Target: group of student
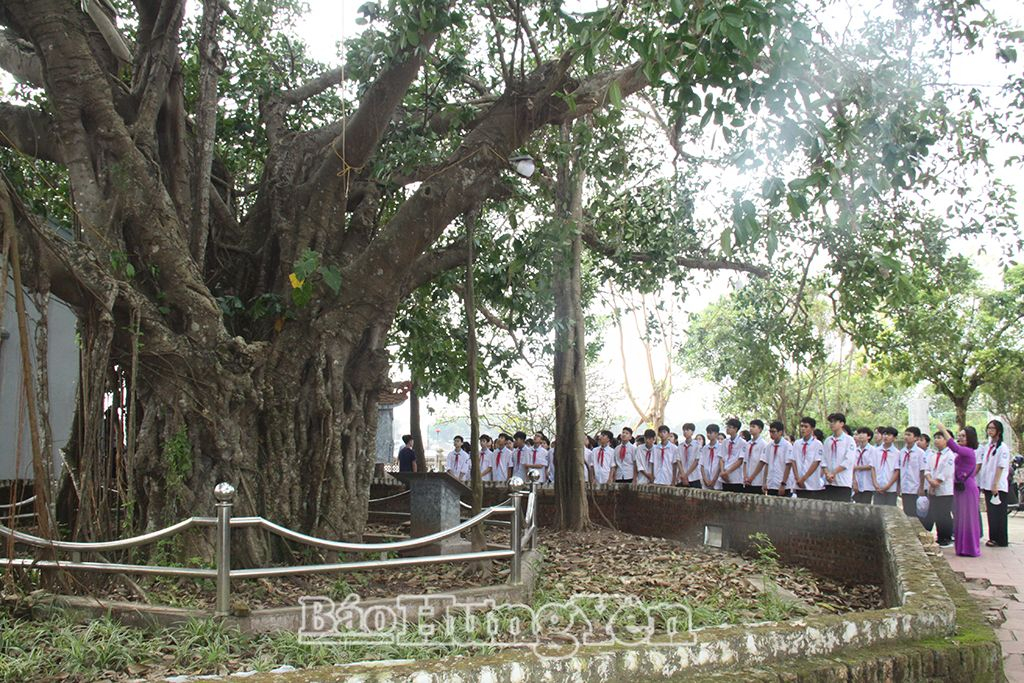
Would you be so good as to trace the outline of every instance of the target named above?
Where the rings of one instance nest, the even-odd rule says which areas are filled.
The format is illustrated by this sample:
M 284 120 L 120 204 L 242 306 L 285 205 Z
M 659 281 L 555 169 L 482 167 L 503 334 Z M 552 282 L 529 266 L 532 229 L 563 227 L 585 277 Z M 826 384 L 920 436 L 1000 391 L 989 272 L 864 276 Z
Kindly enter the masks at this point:
M 746 430 L 737 418 L 726 420 L 724 433 L 717 424 L 708 425 L 704 434 L 698 434 L 693 423 L 683 424 L 681 438 L 666 426 L 646 430 L 639 439 L 625 426 L 617 438 L 607 429 L 586 440 L 583 478 L 601 484 L 651 484 L 879 505 L 901 505 L 905 514 L 920 519 L 927 531 L 935 528 L 939 545 L 949 546 L 957 536 L 957 552 L 961 552 L 961 538 L 981 533 L 978 490 L 985 492 L 990 546 L 1007 546 L 1006 502 L 997 496 L 1009 490 L 1009 449 L 1003 441 L 1003 424 L 995 419 L 987 427 L 988 442 L 980 445 L 974 427 L 964 427 L 956 437 L 942 427 L 931 437 L 912 425 L 901 432 L 894 427 L 850 428 L 843 413 L 832 413 L 827 419 L 831 434 L 825 435 L 812 417 L 801 418 L 797 435 L 787 439 L 782 421 L 765 422 L 759 419 L 750 420 Z M 530 438 L 521 430 L 510 436 L 502 432 L 495 440 L 487 435 L 480 436 L 481 474 L 483 481 L 504 481 L 537 468 L 541 483 L 551 482 L 556 475 L 553 442 L 539 431 Z M 444 468 L 454 477 L 468 481 L 471 472 L 470 447 L 457 436 Z M 979 544 L 976 536 L 971 544 L 965 542 L 963 554 L 977 555 L 970 550 Z M 927 513 L 919 514 L 920 497 L 927 497 Z M 962 492 L 965 502 L 954 505 L 954 494 Z

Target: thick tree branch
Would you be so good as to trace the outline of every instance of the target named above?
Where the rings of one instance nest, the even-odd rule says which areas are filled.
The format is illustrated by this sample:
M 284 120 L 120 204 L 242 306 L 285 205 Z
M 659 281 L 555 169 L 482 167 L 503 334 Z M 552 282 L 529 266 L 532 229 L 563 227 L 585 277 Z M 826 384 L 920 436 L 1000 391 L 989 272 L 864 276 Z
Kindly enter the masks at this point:
M 18 81 L 42 88 L 43 82 L 43 72 L 41 63 L 31 44 L 16 37 L 12 32 L 5 30 L 0 33 L 0 68 L 8 72 Z
M 721 270 L 728 270 L 746 272 L 764 278 L 769 276 L 769 270 L 753 264 L 721 259 L 677 255 L 671 258 L 678 266 L 686 268 L 712 271 Z M 584 226 L 582 236 L 584 243 L 592 250 L 617 261 L 622 259 L 641 262 L 664 260 L 663 256 L 649 252 L 628 252 L 606 243 L 601 240 L 590 226 Z
M 339 135 L 334 138 L 316 175 L 315 180 L 317 186 L 334 185 L 339 173 L 344 174 L 350 169 L 358 169 L 366 164 L 379 142 L 407 91 L 415 80 L 427 54 L 437 36 L 434 32 L 419 35 L 420 46 L 408 48 L 402 52 L 393 64 L 385 68 L 363 95 L 358 109 L 346 119 Z
M 0 146 L 11 147 L 32 157 L 63 164 L 64 153 L 59 138 L 55 133 L 53 120 L 46 112 L 30 107 L 24 107 L 0 103 Z
M 622 98 L 624 98 L 648 86 L 649 82 L 642 69 L 642 62 L 635 62 L 630 65 L 617 70 L 605 72 L 594 76 L 583 82 L 568 95 L 575 103 L 575 108 L 570 108 L 566 102 L 559 100 L 558 106 L 553 107 L 549 123 L 560 123 L 578 118 L 606 105 L 609 100 L 609 91 L 613 83 L 617 83 Z
M 219 76 L 223 69 L 223 59 L 219 49 L 219 28 L 221 8 L 220 0 L 204 0 L 199 45 L 200 69 L 199 92 L 196 107 L 196 137 L 194 148 L 191 229 L 190 244 L 193 258 L 201 271 L 204 265 L 207 242 L 210 231 L 210 200 L 211 186 L 210 179 L 213 163 L 217 116 L 217 84 Z
M 152 135 L 158 114 L 166 96 L 173 69 L 178 64 L 177 53 L 178 39 L 184 13 L 184 0 L 168 0 L 162 3 L 149 35 L 140 39 L 140 54 L 136 56 L 136 71 L 133 86 L 133 95 L 139 103 L 134 128 L 136 137 L 143 135 Z
M 284 91 L 277 96 L 277 100 L 286 105 L 296 105 L 323 92 L 329 88 L 341 84 L 345 79 L 346 67 L 343 65 L 328 71 L 290 90 Z
M 430 282 L 444 273 L 465 264 L 468 252 L 468 243 L 462 238 L 448 246 L 426 252 L 419 257 L 412 266 L 412 274 L 403 287 L 402 297 L 407 296 L 421 286 Z

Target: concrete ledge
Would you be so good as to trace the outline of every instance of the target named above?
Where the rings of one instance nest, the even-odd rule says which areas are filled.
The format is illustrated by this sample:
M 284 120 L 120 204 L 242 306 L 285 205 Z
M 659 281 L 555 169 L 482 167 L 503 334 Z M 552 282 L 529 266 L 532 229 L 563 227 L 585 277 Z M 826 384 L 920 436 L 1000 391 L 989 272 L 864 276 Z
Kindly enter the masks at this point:
M 414 680 L 418 683 L 463 680 L 570 680 L 577 681 L 668 680 L 714 669 L 730 669 L 836 655 L 841 652 L 888 648 L 900 643 L 945 639 L 955 633 L 957 609 L 920 542 L 910 521 L 898 509 L 655 486 L 622 487 L 613 485 L 593 487 L 593 500 L 602 514 L 623 531 L 663 537 L 694 543 L 704 524 L 721 525 L 726 547 L 745 548 L 749 532 L 766 531 L 784 557 L 806 557 L 842 577 L 844 567 L 833 557 L 814 557 L 841 532 L 845 550 L 852 553 L 846 578 L 856 579 L 859 566 L 870 565 L 869 574 L 881 578 L 891 608 L 844 615 L 822 615 L 784 622 L 705 628 L 692 631 L 692 642 L 594 648 L 585 647 L 564 659 L 539 659 L 529 652 L 511 651 L 495 656 L 452 661 L 413 663 L 391 667 L 386 673 L 372 667 L 346 666 L 344 675 L 384 681 Z M 553 512 L 553 491 L 542 489 L 539 509 L 542 521 Z

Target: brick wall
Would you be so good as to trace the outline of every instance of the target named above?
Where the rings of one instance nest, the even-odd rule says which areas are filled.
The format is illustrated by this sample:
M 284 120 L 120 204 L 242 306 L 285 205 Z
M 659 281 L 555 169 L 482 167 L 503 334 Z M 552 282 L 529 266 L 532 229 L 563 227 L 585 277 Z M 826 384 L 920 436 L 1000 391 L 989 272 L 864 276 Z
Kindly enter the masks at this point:
M 889 584 L 891 569 L 884 558 L 882 520 L 879 509 L 869 506 L 656 486 L 614 486 L 596 486 L 591 492 L 590 517 L 595 524 L 614 527 L 628 533 L 673 539 L 696 545 L 703 543 L 705 524 L 722 527 L 723 548 L 744 552 L 749 547 L 749 535 L 759 532 L 769 535 L 783 561 L 803 566 L 825 576 L 844 581 Z M 538 513 L 542 524 L 555 517 L 554 490 L 550 487 L 539 488 Z M 485 507 L 505 501 L 508 494 L 505 486 L 485 484 Z M 371 490 L 371 499 L 403 491 L 401 484 L 377 480 Z M 372 505 L 371 510 L 408 511 L 408 496 Z

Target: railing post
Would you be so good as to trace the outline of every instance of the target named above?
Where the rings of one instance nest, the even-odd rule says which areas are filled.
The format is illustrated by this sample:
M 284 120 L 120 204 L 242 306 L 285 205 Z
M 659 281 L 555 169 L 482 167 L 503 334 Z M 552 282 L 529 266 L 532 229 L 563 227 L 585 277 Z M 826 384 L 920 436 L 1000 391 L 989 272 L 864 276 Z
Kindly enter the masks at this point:
M 533 516 L 530 522 L 530 528 L 526 531 L 531 532 L 530 537 L 529 550 L 536 550 L 536 540 L 537 534 L 536 530 L 538 515 L 538 504 L 536 496 L 536 486 L 540 478 L 540 472 L 535 469 L 528 471 L 529 487 L 529 493 L 527 509 L 529 510 L 531 503 L 533 507 Z
M 217 572 L 215 616 L 228 616 L 230 608 L 230 572 L 231 530 L 230 525 L 235 489 L 230 483 L 222 482 L 215 487 L 214 494 L 217 501 L 216 506 L 217 516 L 215 558 L 215 563 Z
M 511 523 L 511 544 L 514 555 L 511 570 L 511 578 L 513 584 L 521 584 L 522 541 L 522 526 L 521 515 L 522 511 L 521 500 L 522 493 L 519 491 L 514 491 L 511 495 L 514 510 L 513 511 Z

